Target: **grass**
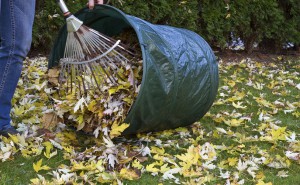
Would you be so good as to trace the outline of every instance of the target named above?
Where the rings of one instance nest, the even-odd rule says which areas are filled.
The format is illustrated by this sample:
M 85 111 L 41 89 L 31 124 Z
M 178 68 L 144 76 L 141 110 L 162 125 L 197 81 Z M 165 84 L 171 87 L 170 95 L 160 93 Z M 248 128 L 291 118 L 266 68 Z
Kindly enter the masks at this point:
M 26 158 L 19 154 L 15 156 L 13 160 L 6 161 L 1 163 L 0 168 L 0 184 L 3 185 L 19 185 L 30 184 L 30 179 L 34 178 L 36 177 L 36 173 L 33 168 L 33 163 L 35 163 L 41 159 L 43 159 L 43 165 L 47 165 L 52 168 L 56 168 L 58 166 L 62 164 L 68 164 L 69 162 L 63 159 L 63 154 L 60 150 L 58 153 L 59 154 L 54 157 L 48 160 L 47 158 L 39 156 L 36 157 Z M 44 175 L 47 173 L 45 172 L 44 173 L 40 173 Z
M 280 62 L 275 65 L 262 63 L 262 67 L 256 67 L 254 72 L 244 65 L 238 64 L 221 64 L 220 73 L 220 85 L 219 94 L 215 105 L 211 108 L 209 113 L 197 123 L 188 128 L 190 136 L 181 136 L 178 134 L 155 133 L 150 136 L 161 140 L 165 145 L 169 141 L 178 143 L 179 148 L 174 147 L 175 144 L 165 148 L 165 153 L 173 159 L 178 155 L 185 153 L 187 148 L 192 145 L 197 145 L 201 146 L 205 143 L 211 143 L 214 145 L 222 145 L 231 149 L 221 150 L 217 151 L 217 160 L 214 164 L 227 170 L 232 173 L 236 172 L 236 166 L 230 166 L 226 161 L 230 158 L 241 158 L 241 155 L 261 157 L 266 155 L 270 159 L 275 159 L 277 155 L 286 160 L 285 153 L 286 150 L 291 150 L 290 144 L 283 140 L 276 140 L 268 141 L 258 140 L 252 141 L 246 138 L 254 135 L 260 136 L 261 132 L 267 133 L 270 130 L 259 130 L 263 124 L 269 124 L 269 122 L 260 118 L 261 114 L 270 116 L 278 127 L 286 127 L 287 133 L 295 132 L 298 140 L 300 133 L 299 129 L 300 125 L 300 118 L 290 113 L 283 112 L 291 107 L 286 104 L 300 101 L 300 91 L 287 81 L 292 79 L 294 84 L 300 84 L 300 79 L 290 74 L 294 72 L 300 72 L 300 59 L 296 60 Z M 32 164 L 43 158 L 43 165 L 49 165 L 54 171 L 61 164 L 70 165 L 70 161 L 63 158 L 63 151 L 59 151 L 57 155 L 49 160 L 42 155 L 29 158 L 25 158 L 19 153 L 11 160 L 0 163 L 0 184 L 14 184 L 29 184 L 30 180 L 37 177 L 36 173 L 33 169 Z M 266 183 L 271 183 L 274 185 L 296 185 L 300 184 L 300 177 L 299 173 L 300 169 L 299 161 L 287 160 L 292 164 L 287 168 L 272 168 L 262 164 L 256 172 L 256 177 L 252 178 L 246 171 L 240 173 L 240 179 L 243 178 L 246 185 L 257 184 L 259 179 Z M 148 172 L 144 172 L 138 180 L 131 181 L 124 179 L 122 183 L 135 185 L 146 184 L 174 184 L 172 180 L 163 181 L 161 172 L 155 177 Z M 205 177 L 208 172 L 213 178 L 204 184 L 210 185 L 225 184 L 225 180 L 219 177 L 219 168 L 208 171 L 202 169 Z M 229 126 L 224 124 L 224 120 L 238 119 L 243 116 L 246 117 L 251 117 L 251 121 L 243 123 L 241 126 Z M 249 79 L 264 84 L 263 90 L 256 89 L 252 86 L 248 86 Z M 175 175 L 181 182 L 185 182 L 197 184 L 195 179 L 179 175 Z M 256 101 L 254 97 L 262 97 L 276 107 L 268 107 Z M 87 140 L 87 136 L 79 136 L 77 143 L 82 146 L 83 152 Z M 242 99 L 235 101 L 227 101 L 231 98 L 236 97 L 239 92 L 246 93 Z M 235 108 L 232 103 L 243 102 L 242 106 L 248 106 L 245 109 Z M 215 127 L 222 128 L 232 134 L 223 134 L 217 131 Z M 281 171 L 286 171 L 289 177 L 279 177 L 277 173 Z M 266 77 L 276 69 L 280 69 L 275 75 L 273 79 Z M 151 158 L 143 164 L 144 167 L 156 161 Z M 266 87 L 274 81 L 280 84 L 273 88 Z M 283 107 L 273 104 L 276 100 L 284 103 Z M 39 173 L 49 179 L 51 175 L 47 175 L 47 170 Z M 155 141 L 147 143 L 150 147 L 155 145 Z M 203 137 L 199 138 L 200 134 L 197 130 L 203 131 Z M 218 121 L 218 115 L 223 119 L 222 121 Z M 293 112 L 300 111 L 299 106 Z M 299 149 L 294 149 L 294 152 L 300 152 Z M 258 153 L 262 151 L 266 153 L 263 155 Z M 281 74 L 281 72 L 290 72 L 286 74 Z M 230 89 L 225 89 L 226 85 Z M 277 109 L 277 113 L 273 111 Z

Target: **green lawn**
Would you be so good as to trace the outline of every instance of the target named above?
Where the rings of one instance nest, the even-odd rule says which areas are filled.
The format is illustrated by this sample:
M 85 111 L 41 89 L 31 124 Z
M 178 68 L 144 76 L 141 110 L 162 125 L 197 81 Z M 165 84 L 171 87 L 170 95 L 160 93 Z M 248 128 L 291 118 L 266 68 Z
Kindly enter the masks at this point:
M 296 185 L 300 184 L 300 139 L 300 59 L 292 58 L 269 61 L 260 63 L 252 60 L 244 60 L 238 63 L 227 63 L 223 60 L 220 64 L 220 81 L 218 97 L 207 115 L 196 123 L 186 128 L 164 131 L 159 133 L 141 134 L 134 138 L 127 139 L 119 138 L 113 140 L 115 146 L 111 147 L 101 139 L 76 134 L 72 131 L 57 132 L 55 137 L 51 138 L 59 143 L 63 149 L 51 143 L 47 151 L 46 143 L 49 137 L 41 136 L 27 137 L 25 143 L 21 142 L 22 138 L 3 140 L 0 144 L 0 160 L 6 160 L 0 164 L 0 184 L 30 184 L 32 178 L 36 184 L 64 184 L 72 182 L 76 184 L 99 184 L 103 183 L 112 184 L 173 184 L 177 183 L 188 184 L 227 184 L 225 183 L 253 185 L 251 184 Z M 43 113 L 40 107 L 51 106 L 46 100 L 39 99 L 29 104 L 19 104 L 20 100 L 24 99 L 26 93 L 35 94 L 20 87 L 16 95 L 14 102 L 27 108 L 36 107 L 28 111 L 22 111 L 19 105 L 13 118 L 16 122 L 28 123 L 30 132 L 43 123 L 32 123 L 34 119 L 41 120 Z M 42 165 L 47 165 L 52 169 L 35 172 L 33 167 L 40 159 L 44 159 Z M 23 82 L 43 84 L 42 73 L 40 73 L 40 81 L 35 78 Z M 117 159 L 113 168 L 108 164 L 112 162 L 108 154 L 113 154 Z M 37 67 L 23 73 L 27 74 L 41 70 Z M 13 152 L 8 159 L 4 158 L 6 150 Z M 47 96 L 41 90 L 40 95 L 46 99 Z M 286 155 L 287 150 L 295 156 Z M 71 174 L 70 178 L 62 178 Z M 40 146 L 38 151 L 33 149 Z M 8 145 L 13 147 L 7 150 Z M 18 109 L 22 114 L 17 114 Z M 42 183 L 42 177 L 46 177 Z

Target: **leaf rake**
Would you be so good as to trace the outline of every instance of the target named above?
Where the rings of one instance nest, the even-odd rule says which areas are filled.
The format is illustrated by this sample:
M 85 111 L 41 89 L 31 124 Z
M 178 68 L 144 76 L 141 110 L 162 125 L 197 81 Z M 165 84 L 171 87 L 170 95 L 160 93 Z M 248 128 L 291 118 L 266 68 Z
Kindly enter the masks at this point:
M 120 40 L 116 40 L 105 35 L 95 30 L 84 25 L 82 21 L 75 17 L 68 9 L 63 0 L 56 0 L 66 19 L 67 27 L 68 32 L 65 47 L 63 58 L 60 59 L 60 73 L 59 80 L 60 84 L 66 84 L 66 92 L 74 92 L 74 90 L 81 96 L 90 92 L 97 90 L 101 93 L 103 92 L 103 88 L 105 84 L 117 84 L 120 77 L 118 74 L 120 68 L 127 68 L 135 55 L 132 51 L 129 50 L 127 46 L 121 44 Z

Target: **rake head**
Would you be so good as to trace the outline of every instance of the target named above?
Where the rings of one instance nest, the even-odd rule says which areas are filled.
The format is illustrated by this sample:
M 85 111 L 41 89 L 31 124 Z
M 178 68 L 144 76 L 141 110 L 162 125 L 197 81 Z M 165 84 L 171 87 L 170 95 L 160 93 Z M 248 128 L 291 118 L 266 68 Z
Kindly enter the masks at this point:
M 75 92 L 81 96 L 88 93 L 96 91 L 103 92 L 105 86 L 117 85 L 120 78 L 120 69 L 125 69 L 131 66 L 132 59 L 134 58 L 134 53 L 127 49 L 127 47 L 121 44 L 119 40 L 117 41 L 102 34 L 82 24 L 77 31 L 72 31 L 68 32 L 64 54 L 63 58 L 60 61 L 60 73 L 59 80 L 60 84 L 66 84 L 66 92 Z

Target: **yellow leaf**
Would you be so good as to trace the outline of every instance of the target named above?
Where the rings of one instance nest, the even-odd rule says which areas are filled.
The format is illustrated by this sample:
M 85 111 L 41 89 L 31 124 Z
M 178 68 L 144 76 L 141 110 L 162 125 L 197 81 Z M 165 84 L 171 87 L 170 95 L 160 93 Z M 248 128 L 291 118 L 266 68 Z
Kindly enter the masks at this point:
M 143 168 L 143 164 L 142 166 L 139 161 L 136 159 L 135 159 L 132 164 L 132 167 L 139 169 L 142 169 Z
M 274 108 L 272 109 L 276 108 L 276 106 L 264 99 L 260 97 L 254 97 L 255 101 L 259 104 L 269 108 Z
M 111 88 L 108 90 L 109 94 L 110 95 L 111 95 L 117 92 L 118 90 L 118 88 Z
M 224 120 L 224 123 L 229 126 L 237 127 L 241 125 L 242 124 L 244 120 L 240 119 L 239 120 L 235 119 L 231 119 L 233 120 Z
M 220 135 L 218 131 L 216 130 L 214 130 L 213 133 L 213 137 L 217 139 L 221 138 L 220 137 Z
M 262 90 L 264 86 L 265 85 L 257 82 L 253 84 L 253 88 L 257 89 L 258 90 Z
M 51 149 L 53 149 L 53 146 L 51 142 L 47 141 L 48 142 L 44 142 L 43 145 L 44 146 L 46 147 L 44 154 L 48 159 L 51 158 Z
M 286 129 L 286 127 L 281 127 L 276 130 L 274 129 L 271 130 L 272 139 L 275 140 L 286 140 L 286 137 L 287 135 L 285 131 Z
M 240 109 L 244 109 L 248 107 L 246 106 L 242 106 L 242 102 L 237 102 L 237 104 L 234 102 L 232 102 L 232 104 L 235 108 Z
M 297 111 L 291 114 L 297 118 L 300 118 L 300 112 Z
M 123 101 L 129 104 L 131 104 L 133 100 L 131 99 L 133 98 L 126 97 L 122 99 L 124 100 Z
M 50 167 L 46 165 L 42 166 L 42 159 L 40 159 L 35 165 L 33 162 L 33 169 L 37 172 L 39 172 L 41 170 L 47 170 L 52 169 Z
M 267 85 L 268 88 L 272 90 L 273 90 L 276 85 L 278 85 L 278 82 L 274 81 L 271 81 L 270 84 Z
M 236 83 L 234 81 L 230 80 L 228 83 L 229 86 L 234 87 Z
M 18 134 L 15 136 L 17 136 L 19 143 L 18 144 L 23 147 L 28 146 L 28 143 L 26 143 L 25 138 L 25 136 L 23 135 Z
M 192 165 L 196 165 L 198 163 L 200 156 L 199 152 L 199 148 L 197 147 L 196 149 L 193 145 L 191 146 L 187 149 L 187 153 L 179 155 L 175 155 L 179 160 L 184 161 L 180 163 L 183 168 L 185 169 L 189 169 Z
M 35 165 L 33 162 L 33 168 L 36 172 L 40 171 L 40 169 L 42 165 L 42 159 L 40 159 Z
M 158 161 L 163 161 L 164 160 L 164 156 L 163 156 L 156 154 L 153 156 L 153 160 L 154 159 Z
M 83 124 L 84 120 L 84 118 L 82 114 L 80 115 L 76 118 L 76 120 L 78 123 L 79 124 Z M 83 127 L 82 126 L 82 128 L 83 128 Z M 79 130 L 80 130 L 80 129 L 79 128 Z
M 223 117 L 216 117 L 218 118 L 213 118 L 213 120 L 217 123 L 221 123 L 225 120 L 224 119 Z
M 235 166 L 237 164 L 238 160 L 238 158 L 228 158 L 229 167 L 230 166 Z
M 156 154 L 158 154 L 163 155 L 165 152 L 164 148 L 159 148 L 155 146 L 151 146 L 151 153 Z
M 227 168 L 228 167 L 227 162 L 229 161 L 224 160 L 222 161 L 218 164 L 218 167 L 223 168 Z
M 40 184 L 40 180 L 37 178 L 33 178 L 35 179 L 30 179 L 31 182 L 35 185 L 39 185 Z
M 87 165 L 86 167 L 83 162 L 80 162 L 78 163 L 74 161 L 73 163 L 72 161 L 72 166 L 71 170 L 73 171 L 86 170 L 87 169 Z
M 263 65 L 261 64 L 263 63 L 255 62 L 255 66 L 258 68 L 262 68 Z
M 84 171 L 81 171 L 79 175 L 80 177 L 84 177 L 85 173 Z
M 138 171 L 136 171 L 132 169 L 122 168 L 120 172 L 120 174 L 121 178 L 131 180 L 136 180 L 140 178 L 140 172 L 138 175 Z
M 265 181 L 259 180 L 257 184 L 255 185 L 272 185 L 272 183 L 271 182 L 267 183 L 263 182 Z
M 95 105 L 98 103 L 94 100 L 90 102 L 87 107 L 89 111 L 95 112 L 94 111 L 96 110 Z
M 163 173 L 164 173 L 170 170 L 170 168 L 169 168 L 167 163 L 165 164 L 162 166 L 161 165 L 160 172 Z
M 130 126 L 129 125 L 129 124 L 124 123 L 120 125 L 116 124 L 118 123 L 116 122 L 115 121 L 111 127 L 110 135 L 111 139 L 116 137 L 120 136 L 123 131 Z
M 17 135 L 13 135 L 9 134 L 10 137 L 14 143 L 18 144 L 19 143 L 19 139 L 18 139 Z
M 265 176 L 263 172 L 261 171 L 257 173 L 256 178 L 257 179 L 261 180 L 265 179 Z
M 146 166 L 146 171 L 153 173 L 159 172 L 160 171 L 157 167 L 156 169 L 155 166 L 158 165 L 156 161 L 155 163 L 153 163 L 149 165 Z
M 74 147 L 71 146 L 67 147 L 69 146 L 65 146 L 63 147 L 64 151 L 66 151 L 68 153 L 73 153 L 74 151 Z
M 13 111 L 14 109 L 13 113 L 14 111 L 15 116 L 20 116 L 24 114 L 25 110 L 24 106 L 19 106 L 21 107 L 14 106 L 14 107 Z

